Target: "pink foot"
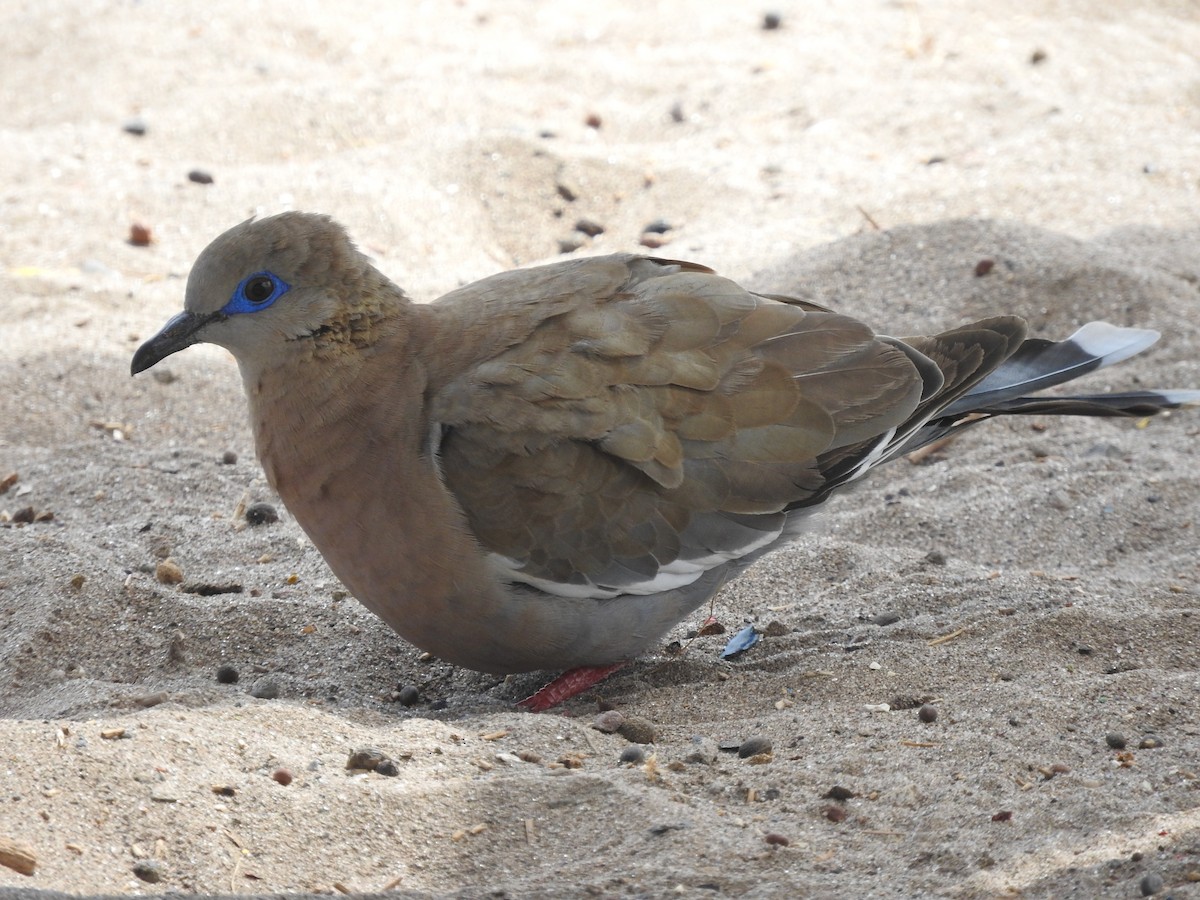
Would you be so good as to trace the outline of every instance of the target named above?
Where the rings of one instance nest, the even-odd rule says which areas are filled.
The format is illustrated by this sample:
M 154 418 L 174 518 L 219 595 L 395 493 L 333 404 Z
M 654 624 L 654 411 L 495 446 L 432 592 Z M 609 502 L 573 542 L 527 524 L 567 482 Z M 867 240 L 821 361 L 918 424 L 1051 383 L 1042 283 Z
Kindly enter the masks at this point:
M 534 712 L 545 711 L 583 692 L 626 665 L 625 661 L 603 666 L 586 666 L 568 670 L 532 695 L 516 704 L 521 708 Z

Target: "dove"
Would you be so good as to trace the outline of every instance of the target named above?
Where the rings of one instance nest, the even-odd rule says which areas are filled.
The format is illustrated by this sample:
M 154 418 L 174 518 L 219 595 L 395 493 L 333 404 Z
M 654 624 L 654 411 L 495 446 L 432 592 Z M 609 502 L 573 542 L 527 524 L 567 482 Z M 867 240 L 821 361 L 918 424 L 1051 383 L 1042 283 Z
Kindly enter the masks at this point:
M 654 647 L 669 630 L 760 557 L 796 538 L 830 497 L 878 466 L 997 415 L 1046 414 L 1143 417 L 1200 401 L 1200 391 L 1154 390 L 1061 397 L 1038 392 L 1139 353 L 1159 338 L 1156 331 L 1092 322 L 1061 342 L 1029 337 L 1023 319 L 1005 314 L 926 336 L 899 338 L 879 334 L 862 322 L 808 301 L 750 291 L 699 264 L 630 254 L 580 258 L 498 274 L 454 290 L 432 303 L 415 303 L 358 250 L 344 229 L 327 215 L 290 212 L 238 224 L 211 241 L 189 272 L 184 309 L 136 351 L 130 368 L 135 375 L 198 341 L 227 348 L 241 371 L 258 457 L 273 489 L 349 592 L 406 640 L 449 663 L 496 675 L 553 669 L 567 673 L 524 702 L 528 709 L 548 709 Z

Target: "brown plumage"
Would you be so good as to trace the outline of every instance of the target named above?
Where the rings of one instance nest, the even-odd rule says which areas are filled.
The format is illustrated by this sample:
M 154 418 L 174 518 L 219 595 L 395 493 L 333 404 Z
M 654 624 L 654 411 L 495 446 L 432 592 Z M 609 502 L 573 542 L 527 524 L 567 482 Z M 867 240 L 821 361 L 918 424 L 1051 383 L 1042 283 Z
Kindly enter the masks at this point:
M 358 252 L 340 227 L 325 216 L 289 213 L 236 226 L 203 251 L 190 276 L 185 310 L 136 353 L 134 373 L 200 339 L 231 349 L 243 375 L 259 455 L 270 481 L 337 575 L 358 598 L 410 641 L 453 663 L 496 673 L 610 664 L 640 654 L 753 560 L 796 534 L 814 505 L 873 466 L 984 416 L 1027 411 L 1139 416 L 1198 399 L 1193 392 L 1161 392 L 1050 400 L 1022 396 L 1135 353 L 1153 341 L 1154 333 L 1093 323 L 1065 342 L 1026 341 L 1023 320 L 1001 316 L 933 336 L 901 340 L 876 335 L 862 322 L 801 301 L 752 293 L 698 265 L 626 255 L 581 259 L 498 275 L 452 292 L 430 305 L 414 304 Z

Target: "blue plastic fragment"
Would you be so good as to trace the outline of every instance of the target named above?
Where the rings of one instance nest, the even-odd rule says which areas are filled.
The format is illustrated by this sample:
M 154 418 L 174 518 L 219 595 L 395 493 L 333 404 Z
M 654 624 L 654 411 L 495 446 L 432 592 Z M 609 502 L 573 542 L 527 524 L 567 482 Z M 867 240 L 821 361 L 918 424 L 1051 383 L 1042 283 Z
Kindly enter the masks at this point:
M 754 645 L 759 641 L 760 636 L 753 625 L 748 625 L 738 632 L 729 640 L 721 654 L 722 659 L 732 658 L 740 654 Z

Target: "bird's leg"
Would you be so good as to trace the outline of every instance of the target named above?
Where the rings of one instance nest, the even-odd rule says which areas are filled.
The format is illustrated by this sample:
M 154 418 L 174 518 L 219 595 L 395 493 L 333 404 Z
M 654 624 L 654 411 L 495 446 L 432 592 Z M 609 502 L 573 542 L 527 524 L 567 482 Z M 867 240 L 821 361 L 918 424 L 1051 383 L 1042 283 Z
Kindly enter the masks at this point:
M 568 670 L 527 698 L 516 704 L 521 708 L 534 712 L 545 711 L 581 693 L 609 676 L 626 665 L 625 661 L 603 666 L 585 666 Z

